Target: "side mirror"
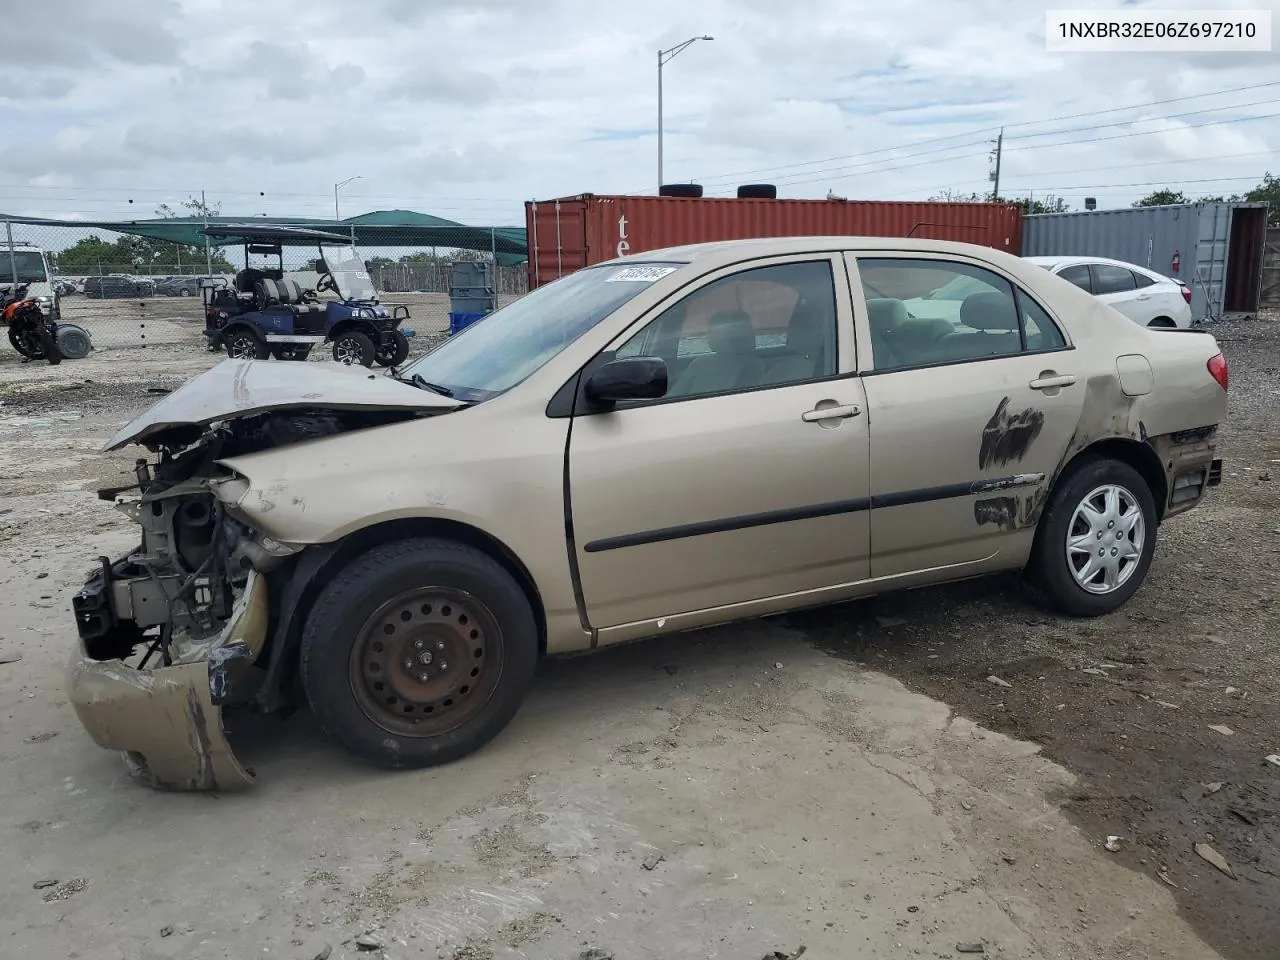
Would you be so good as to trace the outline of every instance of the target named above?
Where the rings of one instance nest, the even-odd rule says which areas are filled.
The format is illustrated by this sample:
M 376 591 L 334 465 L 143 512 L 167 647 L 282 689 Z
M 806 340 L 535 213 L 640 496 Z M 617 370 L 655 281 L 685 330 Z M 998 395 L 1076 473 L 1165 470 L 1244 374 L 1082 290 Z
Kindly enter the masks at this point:
M 584 390 L 586 398 L 593 403 L 610 404 L 620 401 L 643 399 L 656 399 L 664 396 L 668 388 L 668 375 L 665 362 L 662 358 L 641 356 L 617 359 L 607 362 L 594 371 L 587 380 Z

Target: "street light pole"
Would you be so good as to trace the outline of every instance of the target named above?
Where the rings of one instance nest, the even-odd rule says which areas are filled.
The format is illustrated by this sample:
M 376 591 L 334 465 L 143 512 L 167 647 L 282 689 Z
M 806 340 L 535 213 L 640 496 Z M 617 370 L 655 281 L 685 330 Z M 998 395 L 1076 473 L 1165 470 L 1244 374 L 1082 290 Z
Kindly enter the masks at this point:
M 663 167 L 663 139 L 664 135 L 663 112 L 663 76 L 662 69 L 664 65 L 689 46 L 699 40 L 714 40 L 709 34 L 691 38 L 666 50 L 659 50 L 657 57 L 657 150 L 658 184 L 659 192 L 664 182 Z
M 334 184 L 334 198 L 335 220 L 340 220 L 339 203 L 338 196 L 340 188 L 356 180 L 365 179 L 361 176 L 357 175 Z

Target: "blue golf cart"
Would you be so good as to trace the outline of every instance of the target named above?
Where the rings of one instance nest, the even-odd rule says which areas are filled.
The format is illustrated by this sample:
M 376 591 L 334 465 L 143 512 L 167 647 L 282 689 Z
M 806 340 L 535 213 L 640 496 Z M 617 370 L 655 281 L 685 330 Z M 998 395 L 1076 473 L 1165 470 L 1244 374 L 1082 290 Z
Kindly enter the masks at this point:
M 341 363 L 393 367 L 406 361 L 410 344 L 401 323 L 409 318 L 408 309 L 400 305 L 390 310 L 380 304 L 365 264 L 349 237 L 312 229 L 251 224 L 207 226 L 204 233 L 221 241 L 240 240 L 244 245 L 246 267 L 236 274 L 233 286 L 219 280 L 206 280 L 202 285 L 206 323 L 204 334 L 211 350 L 225 350 L 231 358 L 255 359 L 306 360 L 316 344 L 332 343 L 333 358 Z M 283 271 L 283 245 L 297 246 L 314 242 L 320 254 L 316 264 L 321 274 L 314 290 L 307 290 Z M 249 267 L 254 257 L 275 257 L 275 266 Z M 334 298 L 320 299 L 320 293 L 332 293 Z

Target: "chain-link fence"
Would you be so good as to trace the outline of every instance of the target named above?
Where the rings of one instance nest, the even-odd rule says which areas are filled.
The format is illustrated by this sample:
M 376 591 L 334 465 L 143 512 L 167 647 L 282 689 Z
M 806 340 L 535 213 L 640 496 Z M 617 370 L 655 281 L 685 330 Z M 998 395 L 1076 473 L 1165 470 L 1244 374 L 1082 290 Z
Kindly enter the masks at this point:
M 16 282 L 28 285 L 28 296 L 47 297 L 57 311 L 59 322 L 85 328 L 97 352 L 163 346 L 206 351 L 204 291 L 211 284 L 235 289 L 237 273 L 246 268 L 281 270 L 306 290 L 314 290 L 319 280 L 316 245 L 284 245 L 276 255 L 243 243 L 181 243 L 79 225 L 14 220 L 0 220 L 0 288 Z M 511 243 L 503 254 L 495 234 L 491 250 L 485 250 L 487 228 L 462 228 L 471 249 L 444 245 L 451 235 L 447 231 L 381 224 L 371 234 L 376 246 L 354 234 L 357 248 L 383 306 L 408 308 L 409 318 L 401 324 L 417 336 L 436 339 L 450 330 L 452 262 L 460 260 L 499 262 L 488 271 L 495 304 L 501 306 L 527 292 L 526 264 L 512 264 Z M 415 354 L 427 345 L 419 339 Z

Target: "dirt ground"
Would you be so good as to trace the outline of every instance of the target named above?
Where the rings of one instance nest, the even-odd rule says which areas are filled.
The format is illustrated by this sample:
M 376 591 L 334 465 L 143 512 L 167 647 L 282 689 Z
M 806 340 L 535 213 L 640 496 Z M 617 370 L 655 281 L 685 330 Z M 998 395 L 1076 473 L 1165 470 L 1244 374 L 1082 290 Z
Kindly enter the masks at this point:
M 1011 578 L 977 581 L 656 641 L 545 665 L 528 703 L 511 727 L 482 753 L 440 770 L 392 774 L 364 769 L 321 738 L 307 713 L 237 725 L 234 739 L 261 779 L 249 794 L 209 796 L 164 795 L 138 786 L 82 732 L 64 696 L 62 671 L 75 641 L 68 600 L 93 557 L 131 545 L 135 527 L 91 492 L 130 468 L 132 453 L 101 457 L 99 447 L 125 421 L 219 357 L 174 344 L 105 351 L 53 368 L 0 355 L 0 816 L 0 956 L 100 958 L 223 957 L 578 958 L 791 956 L 955 957 L 958 946 L 981 943 L 988 957 L 1078 960 L 1148 957 L 1274 960 L 1280 937 L 1280 850 L 1277 846 L 1280 770 L 1263 759 L 1280 751 L 1279 504 L 1271 474 L 1280 466 L 1280 318 L 1217 326 L 1232 365 L 1231 418 L 1224 434 L 1227 477 L 1202 508 L 1163 527 L 1149 582 L 1120 614 L 1089 622 L 1045 616 Z M 1217 871 L 1192 849 L 1206 841 L 1226 859 L 1234 879 Z

